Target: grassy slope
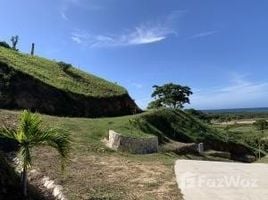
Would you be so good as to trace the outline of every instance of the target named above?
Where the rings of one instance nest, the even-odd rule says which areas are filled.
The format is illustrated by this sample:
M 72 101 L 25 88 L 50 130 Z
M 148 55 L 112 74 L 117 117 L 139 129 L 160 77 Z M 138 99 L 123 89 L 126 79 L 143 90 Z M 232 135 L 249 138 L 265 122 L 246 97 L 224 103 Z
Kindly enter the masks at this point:
M 135 155 L 117 152 L 112 151 L 106 148 L 101 140 L 108 136 L 108 129 L 113 129 L 119 132 L 136 137 L 143 137 L 151 134 L 155 134 L 159 136 L 162 142 L 171 139 L 179 137 L 185 140 L 197 141 L 202 140 L 205 136 L 210 137 L 214 137 L 215 132 L 211 129 L 196 119 L 181 111 L 176 112 L 165 110 L 152 111 L 137 115 L 112 118 L 86 119 L 87 118 L 62 118 L 42 115 L 45 124 L 52 126 L 61 127 L 69 130 L 73 138 L 74 143 L 69 165 L 64 178 L 61 176 L 57 154 L 52 149 L 46 148 L 39 148 L 34 150 L 34 167 L 38 169 L 44 174 L 49 176 L 54 179 L 65 188 L 65 192 L 70 199 L 139 199 L 181 199 L 181 195 L 177 188 L 173 169 L 175 160 L 180 158 L 189 159 L 201 159 L 212 160 L 217 158 L 207 157 L 200 157 L 192 155 L 187 155 L 179 156 L 172 153 L 161 152 L 156 154 L 144 155 Z M 16 123 L 16 118 L 19 112 L 0 110 L 0 122 L 3 120 L 11 124 Z
M 62 118 L 42 115 L 45 124 L 51 126 L 61 127 L 69 130 L 73 138 L 73 147 L 68 166 L 64 177 L 61 176 L 60 165 L 57 154 L 53 149 L 41 147 L 33 151 L 34 159 L 34 167 L 60 184 L 64 187 L 66 195 L 71 199 L 112 199 L 110 200 L 124 199 L 128 200 L 141 199 L 147 200 L 160 199 L 181 200 L 182 198 L 176 184 L 174 172 L 174 161 L 178 158 L 177 155 L 160 153 L 147 155 L 135 155 L 111 151 L 101 141 L 107 134 L 107 129 L 112 128 L 119 131 L 128 130 L 127 125 L 133 116 L 129 116 L 113 118 L 94 119 L 76 118 Z M 11 125 L 15 123 L 19 112 L 12 111 L 0 110 L 0 125 L 2 120 Z M 133 130 L 133 134 L 138 137 L 145 133 Z
M 233 125 L 228 125 L 229 129 L 229 133 L 230 132 L 228 137 L 233 139 L 234 140 L 238 141 L 245 142 L 256 148 L 258 148 L 258 145 L 255 138 L 257 137 L 255 136 L 262 136 L 261 132 L 256 129 L 253 124 L 231 124 Z M 226 135 L 226 131 L 223 130 L 226 128 L 226 125 L 222 124 L 214 124 L 213 126 L 223 133 L 225 132 L 225 137 Z M 263 142 L 263 145 L 262 150 L 267 151 L 268 151 L 268 146 L 267 141 L 265 146 L 265 142 Z M 263 137 L 266 138 L 268 138 L 268 130 L 265 130 L 264 133 Z
M 64 72 L 55 61 L 50 60 L 36 56 L 32 56 L 11 50 L 1 47 L 0 48 L 0 61 L 6 63 L 14 68 L 30 75 L 50 85 L 63 90 L 85 95 L 87 96 L 102 97 L 118 96 L 127 93 L 125 89 L 117 85 L 95 76 L 81 71 L 75 68 L 70 68 L 67 72 L 69 73 Z

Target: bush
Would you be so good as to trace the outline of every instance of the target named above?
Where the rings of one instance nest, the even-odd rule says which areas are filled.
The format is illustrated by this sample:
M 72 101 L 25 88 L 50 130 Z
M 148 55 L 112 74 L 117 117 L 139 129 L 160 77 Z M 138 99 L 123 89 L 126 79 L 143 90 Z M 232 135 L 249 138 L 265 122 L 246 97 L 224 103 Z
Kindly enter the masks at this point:
M 0 46 L 6 48 L 11 49 L 10 45 L 6 42 L 4 41 L 0 41 Z
M 67 71 L 68 69 L 72 67 L 72 65 L 61 61 L 59 62 L 58 63 L 58 64 L 63 71 Z

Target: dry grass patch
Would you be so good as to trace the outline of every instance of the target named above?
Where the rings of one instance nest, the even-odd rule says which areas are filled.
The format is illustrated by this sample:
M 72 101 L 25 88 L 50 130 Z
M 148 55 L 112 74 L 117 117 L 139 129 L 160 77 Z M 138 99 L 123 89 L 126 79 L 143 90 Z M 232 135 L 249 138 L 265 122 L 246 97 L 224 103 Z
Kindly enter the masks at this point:
M 158 199 L 169 200 L 182 199 L 176 184 L 172 162 L 167 162 L 154 159 L 155 155 L 147 155 L 148 160 L 140 159 L 140 156 L 114 153 L 94 153 L 79 154 L 75 153 L 71 155 L 70 162 L 63 177 L 60 172 L 56 153 L 52 149 L 46 148 L 35 150 L 35 168 L 39 169 L 43 174 L 55 179 L 57 183 L 63 185 L 66 196 L 72 199 L 134 199 Z

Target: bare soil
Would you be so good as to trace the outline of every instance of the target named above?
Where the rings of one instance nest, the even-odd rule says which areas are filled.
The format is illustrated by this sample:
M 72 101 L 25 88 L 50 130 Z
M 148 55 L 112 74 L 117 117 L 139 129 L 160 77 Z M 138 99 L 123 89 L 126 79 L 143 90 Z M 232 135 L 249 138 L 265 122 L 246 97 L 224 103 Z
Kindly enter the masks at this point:
M 81 155 L 74 154 L 71 156 L 69 164 L 64 174 L 62 175 L 59 169 L 59 162 L 57 159 L 57 155 L 51 148 L 42 148 L 35 151 L 35 167 L 45 175 L 50 177 L 56 180 L 56 182 L 64 187 L 64 194 L 70 199 L 124 199 L 128 200 L 141 199 L 175 200 L 182 199 L 176 183 L 173 164 L 149 158 L 147 162 L 144 158 L 139 159 L 139 156 L 129 156 L 125 154 L 109 153 L 100 153 L 94 154 L 90 153 Z

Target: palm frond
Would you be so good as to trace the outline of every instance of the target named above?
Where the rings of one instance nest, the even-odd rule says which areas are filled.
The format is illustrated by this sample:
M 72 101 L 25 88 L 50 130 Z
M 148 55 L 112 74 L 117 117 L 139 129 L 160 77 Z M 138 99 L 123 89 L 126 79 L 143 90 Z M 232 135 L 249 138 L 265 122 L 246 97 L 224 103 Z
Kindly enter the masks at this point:
M 1 128 L 0 129 L 0 138 L 5 139 L 13 140 L 14 141 L 19 142 L 17 141 L 16 130 L 7 128 L 8 127 L 3 127 Z
M 39 135 L 32 139 L 34 140 L 31 141 L 31 145 L 35 146 L 40 145 L 47 145 L 52 147 L 57 150 L 60 155 L 62 162 L 62 168 L 64 168 L 64 163 L 65 165 L 67 158 L 68 160 L 69 153 L 71 149 L 71 141 L 70 134 L 66 131 L 62 129 L 56 128 L 50 128 L 40 131 L 39 130 Z
M 28 168 L 31 164 L 31 160 L 30 151 L 32 147 L 40 145 L 48 145 L 56 149 L 59 153 L 62 159 L 62 168 L 69 154 L 71 145 L 71 141 L 70 136 L 68 132 L 62 129 L 52 128 L 46 128 L 42 127 L 42 122 L 41 118 L 37 115 L 25 110 L 20 116 L 19 124 L 17 130 L 5 128 L 0 129 L 0 138 L 6 138 L 15 141 L 20 144 L 20 153 L 24 161 L 24 167 Z
M 17 132 L 22 132 L 25 134 L 26 138 L 30 139 L 35 137 L 35 136 L 39 134 L 39 129 L 40 131 L 42 121 L 40 117 L 36 114 L 34 114 L 26 110 L 25 109 L 21 115 L 20 114 L 20 119 L 18 128 Z

